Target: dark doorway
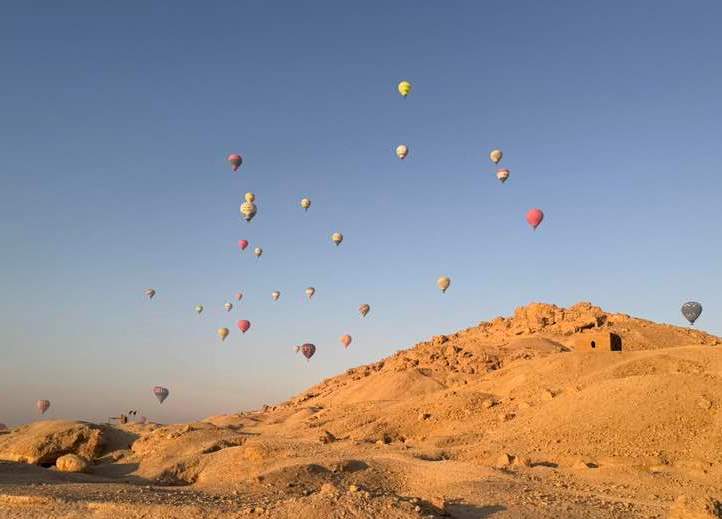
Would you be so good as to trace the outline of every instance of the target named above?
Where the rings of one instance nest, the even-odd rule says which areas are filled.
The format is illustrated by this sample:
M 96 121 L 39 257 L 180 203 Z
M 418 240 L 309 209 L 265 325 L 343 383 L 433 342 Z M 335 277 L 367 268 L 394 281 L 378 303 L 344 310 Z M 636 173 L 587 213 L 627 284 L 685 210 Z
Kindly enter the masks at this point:
M 620 336 L 615 334 L 610 334 L 611 346 L 611 351 L 622 351 L 622 340 Z
M 596 345 L 595 341 L 591 341 L 591 347 L 593 350 L 596 346 Z

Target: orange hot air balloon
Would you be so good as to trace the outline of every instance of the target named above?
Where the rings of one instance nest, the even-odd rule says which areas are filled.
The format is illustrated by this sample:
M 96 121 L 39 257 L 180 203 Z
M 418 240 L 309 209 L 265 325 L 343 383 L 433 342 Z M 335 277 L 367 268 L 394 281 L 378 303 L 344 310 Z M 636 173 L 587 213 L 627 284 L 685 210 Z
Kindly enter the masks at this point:
M 349 335 L 344 335 L 340 337 L 340 340 L 344 348 L 348 348 L 352 341 L 352 337 Z
M 535 230 L 540 225 L 544 218 L 544 214 L 542 210 L 537 208 L 533 208 L 527 212 L 526 219 L 529 225 Z

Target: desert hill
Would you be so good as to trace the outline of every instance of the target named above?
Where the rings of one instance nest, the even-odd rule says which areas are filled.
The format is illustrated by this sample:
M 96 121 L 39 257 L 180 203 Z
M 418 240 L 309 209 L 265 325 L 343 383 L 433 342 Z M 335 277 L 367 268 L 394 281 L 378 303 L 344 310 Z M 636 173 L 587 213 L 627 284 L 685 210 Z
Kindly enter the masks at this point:
M 586 302 L 566 309 L 537 302 L 517 309 L 513 317 L 496 319 L 448 336 L 439 336 L 370 365 L 354 368 L 324 381 L 284 403 L 253 412 L 211 417 L 193 424 L 109 426 L 74 422 L 36 422 L 0 436 L 0 490 L 0 508 L 17 517 L 238 517 L 459 517 L 601 518 L 612 517 L 719 517 L 717 499 L 722 497 L 722 340 L 703 332 L 606 312 Z M 82 473 L 60 472 L 59 456 L 73 452 L 88 462 Z

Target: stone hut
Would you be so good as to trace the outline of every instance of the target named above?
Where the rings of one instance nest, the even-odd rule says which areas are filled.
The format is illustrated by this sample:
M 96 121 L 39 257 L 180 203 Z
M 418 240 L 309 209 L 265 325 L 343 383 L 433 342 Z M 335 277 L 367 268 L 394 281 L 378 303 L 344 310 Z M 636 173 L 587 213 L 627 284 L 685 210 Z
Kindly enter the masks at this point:
M 619 335 L 606 331 L 594 331 L 580 334 L 573 337 L 572 344 L 573 348 L 577 351 L 622 351 L 622 340 Z

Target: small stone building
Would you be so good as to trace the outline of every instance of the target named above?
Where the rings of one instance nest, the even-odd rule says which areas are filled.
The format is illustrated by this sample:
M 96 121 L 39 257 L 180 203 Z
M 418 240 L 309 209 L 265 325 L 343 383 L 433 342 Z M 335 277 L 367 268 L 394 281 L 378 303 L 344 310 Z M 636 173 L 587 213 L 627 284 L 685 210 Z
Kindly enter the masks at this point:
M 622 351 L 622 340 L 619 335 L 606 331 L 595 331 L 584 333 L 574 336 L 572 344 L 573 348 L 577 351 Z

